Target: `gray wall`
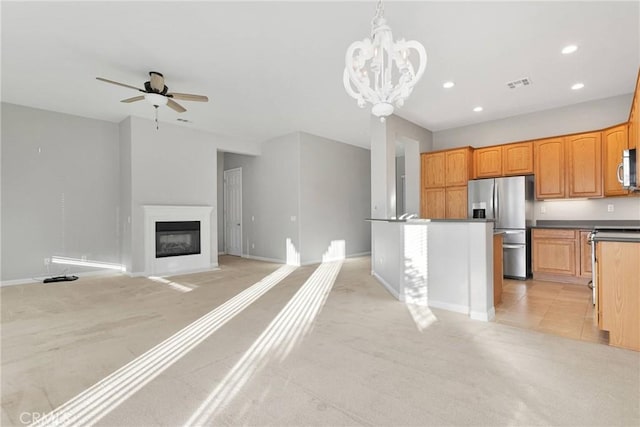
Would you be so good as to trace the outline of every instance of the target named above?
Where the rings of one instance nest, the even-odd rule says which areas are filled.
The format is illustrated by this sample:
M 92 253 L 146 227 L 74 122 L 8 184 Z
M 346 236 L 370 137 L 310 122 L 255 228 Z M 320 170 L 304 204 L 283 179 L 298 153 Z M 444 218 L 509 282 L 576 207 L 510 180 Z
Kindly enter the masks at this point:
M 555 136 L 601 129 L 624 122 L 628 120 L 633 94 L 629 94 L 576 104 L 569 106 L 506 118 L 463 127 L 433 132 L 433 150 L 437 150 L 467 146 L 479 147 Z
M 116 263 L 120 261 L 117 219 L 120 199 L 119 142 L 118 124 L 2 103 L 2 280 L 15 280 L 47 275 L 43 259 L 55 255 L 81 258 Z M 51 268 L 52 275 L 62 273 L 66 267 L 54 264 Z M 79 272 L 81 268 L 71 267 L 69 273 Z
M 127 118 L 119 124 L 119 130 L 120 158 L 119 162 L 120 178 L 120 201 L 119 226 L 121 237 L 120 254 L 121 264 L 125 266 L 126 271 L 131 271 L 132 265 L 132 183 L 131 132 L 131 118 Z
M 262 146 L 262 156 L 256 157 L 225 153 L 224 164 L 225 170 L 242 168 L 243 255 L 281 261 L 286 260 L 286 240 L 289 238 L 299 253 L 300 249 L 299 240 L 299 182 L 299 134 L 290 134 L 264 142 Z
M 202 205 L 214 207 L 211 216 L 211 262 L 217 265 L 217 172 L 217 148 L 212 134 L 163 123 L 157 131 L 153 121 L 132 117 L 131 122 L 132 237 L 132 273 L 143 272 L 145 268 L 144 245 L 144 205 Z
M 302 264 L 319 262 L 333 240 L 344 240 L 346 244 L 346 256 L 367 253 L 371 251 L 371 241 L 370 224 L 363 220 L 369 216 L 370 208 L 370 151 L 365 149 L 304 133 L 300 133 L 300 188 L 301 260 Z
M 433 137 L 431 132 L 398 116 L 392 115 L 382 122 L 376 116 L 371 116 L 370 128 L 371 132 L 371 216 L 375 218 L 390 218 L 396 216 L 396 193 L 395 164 L 396 142 L 404 144 L 405 156 L 406 193 L 405 198 L 406 203 L 405 211 L 419 213 L 420 197 L 420 158 L 419 153 L 433 150 Z
M 629 94 L 576 104 L 570 106 L 517 116 L 470 126 L 446 130 L 433 133 L 434 150 L 446 149 L 470 145 L 477 147 L 541 138 L 600 129 L 627 121 L 633 94 Z M 640 219 L 640 197 L 626 198 L 617 197 L 599 199 L 577 200 L 535 201 L 534 206 L 534 217 L 538 220 L 583 220 L 599 219 L 603 220 L 632 219 Z M 614 204 L 614 212 L 610 214 L 607 210 L 608 204 Z M 540 212 L 544 208 L 545 212 Z

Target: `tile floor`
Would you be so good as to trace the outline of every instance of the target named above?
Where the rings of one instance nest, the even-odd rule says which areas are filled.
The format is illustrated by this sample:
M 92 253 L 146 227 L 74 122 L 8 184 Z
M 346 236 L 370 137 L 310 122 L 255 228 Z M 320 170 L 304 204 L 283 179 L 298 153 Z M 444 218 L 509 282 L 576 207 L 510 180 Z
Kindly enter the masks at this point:
M 503 285 L 502 302 L 496 306 L 496 322 L 566 337 L 591 342 L 608 343 L 608 332 L 599 330 L 594 319 L 594 307 L 591 300 L 591 291 L 586 285 L 567 284 L 532 280 L 522 281 L 505 279 Z

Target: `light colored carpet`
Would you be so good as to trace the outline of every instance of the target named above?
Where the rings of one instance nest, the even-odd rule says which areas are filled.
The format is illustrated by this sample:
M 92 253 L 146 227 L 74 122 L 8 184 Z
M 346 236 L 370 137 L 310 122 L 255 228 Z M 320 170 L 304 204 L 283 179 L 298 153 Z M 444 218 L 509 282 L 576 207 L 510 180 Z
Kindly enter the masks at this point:
M 640 425 L 640 353 L 558 337 L 499 324 L 474 321 L 455 313 L 407 306 L 393 299 L 370 275 L 370 258 L 346 259 L 332 285 L 337 268 L 310 266 L 299 268 L 226 323 L 152 381 L 107 414 L 97 424 L 108 426 L 177 426 L 185 423 L 215 425 L 410 425 Z M 281 266 L 223 256 L 220 271 L 170 278 L 175 283 L 194 290 L 184 293 L 175 287 L 141 278 L 109 277 L 52 285 L 25 285 L 2 288 L 2 425 L 18 425 L 38 414 L 51 411 L 255 283 Z

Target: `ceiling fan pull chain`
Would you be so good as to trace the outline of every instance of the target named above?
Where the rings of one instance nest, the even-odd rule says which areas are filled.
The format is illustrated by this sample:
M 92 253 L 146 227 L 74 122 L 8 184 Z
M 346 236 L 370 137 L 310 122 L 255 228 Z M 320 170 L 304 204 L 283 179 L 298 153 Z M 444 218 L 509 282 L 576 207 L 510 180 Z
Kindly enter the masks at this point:
M 158 117 L 158 106 L 154 106 L 155 108 L 155 116 L 156 130 L 159 130 Z

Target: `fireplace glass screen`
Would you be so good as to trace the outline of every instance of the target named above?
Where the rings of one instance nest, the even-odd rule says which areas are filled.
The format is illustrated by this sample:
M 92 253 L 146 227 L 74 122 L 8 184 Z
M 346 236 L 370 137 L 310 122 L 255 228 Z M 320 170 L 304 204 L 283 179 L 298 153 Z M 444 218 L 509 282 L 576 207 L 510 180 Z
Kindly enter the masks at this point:
M 156 258 L 198 254 L 201 254 L 200 243 L 200 221 L 175 221 L 173 222 L 156 222 Z

